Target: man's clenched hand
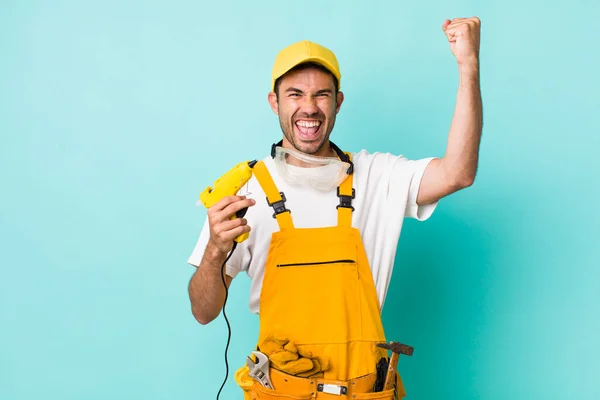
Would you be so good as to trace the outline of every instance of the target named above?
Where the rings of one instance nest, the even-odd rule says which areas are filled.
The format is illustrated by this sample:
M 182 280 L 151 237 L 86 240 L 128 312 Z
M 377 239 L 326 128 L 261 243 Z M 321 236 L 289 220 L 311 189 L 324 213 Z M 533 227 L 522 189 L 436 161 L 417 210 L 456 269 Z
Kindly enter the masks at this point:
M 476 16 L 471 18 L 456 18 L 451 20 L 447 20 L 443 23 L 442 28 L 450 44 L 450 48 L 458 63 L 459 67 L 477 65 L 479 60 L 480 38 L 480 28 L 481 22 Z

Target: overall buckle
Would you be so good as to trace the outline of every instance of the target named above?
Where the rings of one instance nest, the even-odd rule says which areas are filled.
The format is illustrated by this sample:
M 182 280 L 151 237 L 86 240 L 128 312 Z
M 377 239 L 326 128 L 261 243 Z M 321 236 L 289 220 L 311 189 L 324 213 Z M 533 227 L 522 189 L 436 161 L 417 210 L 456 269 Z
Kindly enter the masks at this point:
M 281 195 L 282 200 L 273 202 L 274 203 L 270 203 L 268 197 L 267 198 L 267 202 L 269 206 L 273 207 L 274 211 L 273 218 L 276 218 L 276 215 L 286 212 L 291 212 L 290 210 L 286 209 L 285 204 L 286 198 L 283 192 L 280 192 L 280 197 Z
M 338 186 L 337 191 L 337 195 L 340 199 L 340 204 L 335 208 L 337 209 L 341 207 L 346 208 L 350 208 L 353 212 L 355 209 L 352 205 L 352 201 L 355 197 L 355 190 L 356 189 L 352 188 L 352 194 L 351 196 L 345 195 L 340 195 L 340 189 Z
M 348 390 L 346 386 L 345 386 L 330 384 L 318 384 L 317 387 L 317 391 L 320 392 L 336 395 L 346 395 Z

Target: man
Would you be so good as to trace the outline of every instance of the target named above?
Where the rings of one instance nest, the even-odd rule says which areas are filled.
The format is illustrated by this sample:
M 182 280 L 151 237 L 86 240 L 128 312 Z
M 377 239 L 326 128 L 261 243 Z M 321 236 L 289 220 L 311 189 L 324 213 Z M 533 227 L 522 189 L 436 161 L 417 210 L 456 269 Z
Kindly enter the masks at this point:
M 273 398 L 286 395 L 309 398 L 323 392 L 362 398 L 374 388 L 377 377 L 376 364 L 388 354 L 374 344 L 385 340 L 380 314 L 389 282 L 403 219 L 409 217 L 427 220 L 440 199 L 471 185 L 475 179 L 482 126 L 482 109 L 479 82 L 479 56 L 480 20 L 474 17 L 446 20 L 442 27 L 458 64 L 459 84 L 455 111 L 449 134 L 446 152 L 443 157 L 414 160 L 382 153 L 343 153 L 329 138 L 345 96 L 340 89 L 341 74 L 336 57 L 329 49 L 307 41 L 296 43 L 282 50 L 276 57 L 268 101 L 279 121 L 283 134 L 282 141 L 272 146 L 271 154 L 256 165 L 247 188 L 253 198 L 241 195 L 224 198 L 208 210 L 208 218 L 189 262 L 197 268 L 190 282 L 189 291 L 193 315 L 203 325 L 215 319 L 222 308 L 226 293 L 222 280 L 222 269 L 237 236 L 250 231 L 250 238 L 239 244 L 226 264 L 226 286 L 242 270 L 251 278 L 250 310 L 260 315 L 260 329 L 257 348 L 269 357 L 273 391 L 250 378 L 246 366 L 237 370 L 236 381 L 244 390 L 245 398 Z M 383 400 L 406 395 L 398 375 L 395 390 L 381 393 Z M 246 218 L 229 219 L 234 213 L 247 208 Z

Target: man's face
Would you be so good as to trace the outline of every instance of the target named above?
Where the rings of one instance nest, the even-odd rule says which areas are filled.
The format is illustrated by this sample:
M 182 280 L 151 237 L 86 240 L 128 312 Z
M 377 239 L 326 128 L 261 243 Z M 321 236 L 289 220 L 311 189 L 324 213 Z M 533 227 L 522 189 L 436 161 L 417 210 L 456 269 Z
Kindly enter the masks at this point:
M 280 125 L 284 135 L 283 146 L 288 148 L 292 147 L 304 153 L 322 156 L 329 156 L 331 152 L 329 146 L 324 146 L 327 142 L 335 123 L 336 115 L 338 113 L 343 100 L 342 92 L 335 93 L 334 79 L 330 74 L 315 68 L 308 68 L 302 70 L 290 72 L 281 79 L 277 96 L 274 92 L 269 94 L 269 101 L 273 110 L 279 117 Z

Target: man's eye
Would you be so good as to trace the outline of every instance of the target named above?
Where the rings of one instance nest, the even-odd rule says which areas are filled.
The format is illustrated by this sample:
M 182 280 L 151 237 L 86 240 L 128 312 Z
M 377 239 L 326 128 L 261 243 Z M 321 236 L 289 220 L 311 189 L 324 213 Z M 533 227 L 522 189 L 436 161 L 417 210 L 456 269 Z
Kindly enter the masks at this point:
M 301 95 L 297 93 L 292 93 L 291 92 L 290 97 L 298 97 Z

